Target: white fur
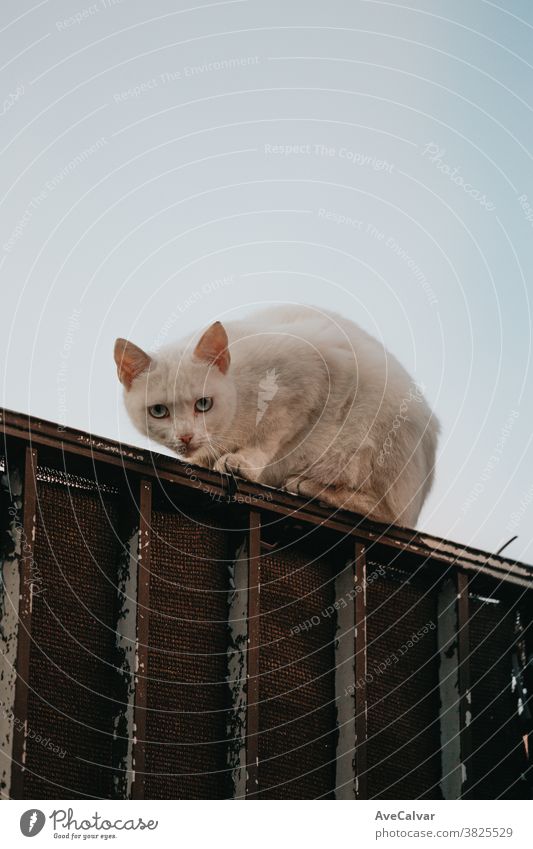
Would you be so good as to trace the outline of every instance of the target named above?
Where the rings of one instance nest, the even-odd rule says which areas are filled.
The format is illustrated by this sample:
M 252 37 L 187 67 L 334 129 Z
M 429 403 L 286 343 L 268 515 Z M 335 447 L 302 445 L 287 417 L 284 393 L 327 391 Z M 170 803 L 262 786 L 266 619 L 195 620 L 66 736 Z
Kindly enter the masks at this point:
M 140 431 L 191 462 L 317 498 L 333 506 L 349 509 L 382 521 L 414 526 L 432 483 L 439 424 L 405 370 L 383 346 L 351 321 L 317 308 L 299 305 L 268 308 L 240 321 L 225 323 L 231 360 L 227 374 L 193 355 L 197 336 L 153 354 L 149 370 L 137 376 L 124 394 L 129 416 Z M 214 398 L 213 408 L 206 414 L 194 413 L 194 401 L 206 395 Z M 164 419 L 152 419 L 146 409 L 153 404 L 167 405 L 171 415 Z M 178 438 L 183 433 L 194 435 L 187 451 Z

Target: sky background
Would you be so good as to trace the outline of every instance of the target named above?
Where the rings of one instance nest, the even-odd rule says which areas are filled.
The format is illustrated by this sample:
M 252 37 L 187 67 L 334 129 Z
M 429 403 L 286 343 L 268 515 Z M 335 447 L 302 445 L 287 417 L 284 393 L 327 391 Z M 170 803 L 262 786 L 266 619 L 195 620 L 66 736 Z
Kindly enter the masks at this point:
M 3 0 L 0 27 L 0 240 L 2 405 L 125 442 L 146 445 L 127 420 L 112 358 L 113 339 L 124 335 L 148 350 L 216 320 L 239 315 L 268 301 L 306 302 L 344 313 L 382 340 L 424 388 L 442 424 L 436 483 L 418 524 L 420 529 L 493 551 L 517 533 L 506 554 L 533 562 L 533 392 L 531 364 L 531 269 L 533 265 L 533 5 L 525 0 L 496 3 L 479 0 L 413 0 L 408 4 L 375 0 L 193 2 L 100 0 L 96 3 Z

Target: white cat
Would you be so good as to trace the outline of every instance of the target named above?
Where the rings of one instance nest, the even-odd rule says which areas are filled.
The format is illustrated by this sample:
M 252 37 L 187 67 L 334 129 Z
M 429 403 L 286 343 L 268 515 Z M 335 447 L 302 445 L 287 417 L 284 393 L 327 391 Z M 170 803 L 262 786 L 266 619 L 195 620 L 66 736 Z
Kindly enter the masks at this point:
M 151 356 L 126 339 L 116 340 L 115 355 L 119 378 L 124 386 L 125 405 L 133 423 L 143 433 L 188 461 L 321 500 L 334 507 L 348 509 L 378 520 L 414 526 L 432 483 L 439 426 L 419 391 L 401 365 L 380 343 L 348 319 L 310 306 L 294 305 L 268 308 L 245 319 L 213 324 L 198 339 L 195 335 L 175 346 L 169 346 Z

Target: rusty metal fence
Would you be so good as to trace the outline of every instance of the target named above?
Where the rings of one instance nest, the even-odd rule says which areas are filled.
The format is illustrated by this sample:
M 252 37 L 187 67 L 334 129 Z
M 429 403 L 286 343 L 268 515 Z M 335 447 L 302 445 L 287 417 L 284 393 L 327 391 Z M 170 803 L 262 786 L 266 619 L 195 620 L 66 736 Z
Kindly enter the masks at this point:
M 0 518 L 1 549 L 0 781 L 4 798 L 299 798 L 531 798 L 530 760 L 532 567 L 408 530 L 382 526 L 279 491 L 219 476 L 215 473 L 15 413 L 2 411 Z

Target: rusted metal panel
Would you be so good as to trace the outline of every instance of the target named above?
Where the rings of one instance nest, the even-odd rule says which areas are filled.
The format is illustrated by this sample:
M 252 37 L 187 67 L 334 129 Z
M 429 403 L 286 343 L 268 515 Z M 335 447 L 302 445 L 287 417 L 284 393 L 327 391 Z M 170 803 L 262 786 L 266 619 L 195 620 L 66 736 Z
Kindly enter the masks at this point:
M 24 797 L 33 799 L 113 797 L 113 763 L 114 719 L 119 694 L 116 649 L 117 605 L 116 601 L 119 499 L 114 495 L 100 493 L 97 488 L 48 479 L 38 469 L 37 478 L 38 505 L 34 555 L 35 561 L 31 629 L 30 669 L 27 720 L 28 726 L 24 780 Z
M 227 719 L 230 706 L 227 673 L 228 630 L 227 626 L 228 562 L 235 555 L 228 541 L 227 525 L 209 511 L 189 511 L 186 515 L 178 509 L 171 509 L 157 490 L 153 503 L 151 557 L 147 711 L 145 755 L 145 798 L 208 799 L 228 798 L 231 794 L 228 765 Z
M 260 674 L 259 799 L 304 799 L 333 798 L 335 786 L 335 749 L 338 735 L 336 722 L 334 666 L 335 618 L 334 574 L 330 558 L 323 555 L 317 541 L 305 547 L 298 540 L 288 547 L 284 544 L 264 552 L 261 562 L 260 623 Z M 353 661 L 353 630 L 351 656 Z
M 391 558 L 382 549 L 378 552 L 372 548 L 367 554 L 367 581 L 366 604 L 368 656 L 367 670 L 368 740 L 367 748 L 368 794 L 372 799 L 440 798 L 439 784 L 441 775 L 439 713 L 439 696 L 437 630 L 437 600 L 433 586 L 409 578 L 418 571 L 409 554 L 400 553 Z

